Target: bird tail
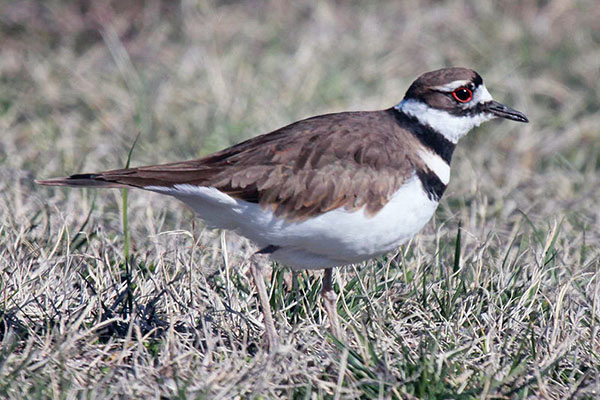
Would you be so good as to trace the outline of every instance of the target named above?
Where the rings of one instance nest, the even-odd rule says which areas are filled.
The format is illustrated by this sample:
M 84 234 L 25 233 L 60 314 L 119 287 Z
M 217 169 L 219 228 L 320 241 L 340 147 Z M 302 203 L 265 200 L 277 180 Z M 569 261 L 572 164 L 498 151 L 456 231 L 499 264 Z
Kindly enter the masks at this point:
M 87 187 L 104 188 L 125 188 L 131 185 L 108 181 L 104 174 L 99 174 L 87 173 L 85 174 L 78 174 L 67 177 L 59 178 L 54 178 L 43 180 L 35 180 L 36 184 L 51 186 Z
M 190 184 L 200 186 L 206 186 L 212 176 L 223 169 L 203 165 L 203 160 L 193 160 L 182 162 L 150 166 L 121 169 L 92 173 L 75 174 L 68 177 L 37 180 L 35 182 L 42 185 L 57 186 L 111 188 L 125 188 L 129 187 L 144 188 L 151 186 L 160 187 L 172 187 L 178 184 Z

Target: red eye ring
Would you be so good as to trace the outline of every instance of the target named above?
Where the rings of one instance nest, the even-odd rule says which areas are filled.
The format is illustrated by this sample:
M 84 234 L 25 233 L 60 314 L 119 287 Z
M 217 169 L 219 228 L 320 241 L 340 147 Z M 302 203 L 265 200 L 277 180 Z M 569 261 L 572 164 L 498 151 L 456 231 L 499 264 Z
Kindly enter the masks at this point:
M 466 103 L 472 100 L 473 96 L 472 91 L 469 89 L 465 87 L 459 87 L 452 92 L 453 97 L 459 102 L 464 103 Z

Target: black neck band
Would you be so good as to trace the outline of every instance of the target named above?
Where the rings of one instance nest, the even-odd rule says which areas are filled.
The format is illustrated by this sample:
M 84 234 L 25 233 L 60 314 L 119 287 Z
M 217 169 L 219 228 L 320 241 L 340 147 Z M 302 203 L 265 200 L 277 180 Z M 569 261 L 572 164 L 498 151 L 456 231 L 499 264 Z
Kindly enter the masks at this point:
M 448 140 L 441 134 L 428 125 L 421 123 L 416 117 L 410 116 L 395 107 L 388 110 L 394 117 L 398 125 L 415 135 L 423 145 L 430 149 L 438 155 L 450 165 L 451 159 L 455 146 L 455 144 Z

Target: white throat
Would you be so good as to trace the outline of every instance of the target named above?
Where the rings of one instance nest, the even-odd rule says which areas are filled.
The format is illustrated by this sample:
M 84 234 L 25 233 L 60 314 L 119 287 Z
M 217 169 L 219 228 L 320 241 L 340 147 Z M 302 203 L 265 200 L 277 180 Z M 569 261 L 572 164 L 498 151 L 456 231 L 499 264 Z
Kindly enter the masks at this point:
M 417 118 L 421 123 L 429 126 L 441 134 L 447 139 L 455 144 L 472 129 L 487 121 L 496 118 L 493 114 L 489 113 L 481 114 L 475 114 L 467 116 L 456 116 L 442 110 L 432 108 L 419 100 L 411 99 L 400 101 L 400 103 L 394 107 L 410 116 Z M 478 103 L 492 100 L 491 96 L 483 84 L 474 94 L 473 101 Z

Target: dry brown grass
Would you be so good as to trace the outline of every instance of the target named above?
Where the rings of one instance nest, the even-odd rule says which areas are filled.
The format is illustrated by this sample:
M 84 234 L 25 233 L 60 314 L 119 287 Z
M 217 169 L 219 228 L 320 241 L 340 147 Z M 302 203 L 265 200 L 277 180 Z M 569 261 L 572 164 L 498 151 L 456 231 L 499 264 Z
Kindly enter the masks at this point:
M 600 206 L 600 7 L 595 0 L 407 2 L 286 2 L 278 0 L 239 2 L 180 1 L 86 2 L 16 0 L 0 6 L 0 398 L 258 398 L 596 398 L 600 391 Z M 328 336 L 318 296 L 319 274 L 300 273 L 296 292 L 291 289 L 293 277 L 284 267 L 273 266 L 271 300 L 286 348 L 272 357 L 260 347 L 262 324 L 244 261 L 253 249 L 250 243 L 230 233 L 207 231 L 185 208 L 157 195 L 131 192 L 128 205 L 133 259 L 124 264 L 119 191 L 51 189 L 36 186 L 32 179 L 122 166 L 137 132 L 142 133 L 131 162 L 136 165 L 194 158 L 309 115 L 352 109 L 378 109 L 398 103 L 411 80 L 423 71 L 451 65 L 470 66 L 481 72 L 494 97 L 528 114 L 530 125 L 494 121 L 479 129 L 462 142 L 454 159 L 452 183 L 433 223 L 396 254 L 336 272 L 339 309 L 349 341 L 345 345 Z

